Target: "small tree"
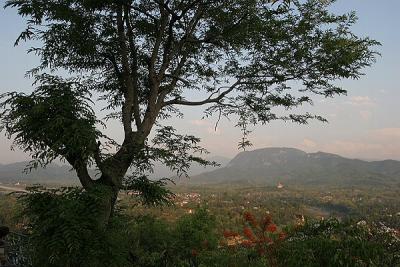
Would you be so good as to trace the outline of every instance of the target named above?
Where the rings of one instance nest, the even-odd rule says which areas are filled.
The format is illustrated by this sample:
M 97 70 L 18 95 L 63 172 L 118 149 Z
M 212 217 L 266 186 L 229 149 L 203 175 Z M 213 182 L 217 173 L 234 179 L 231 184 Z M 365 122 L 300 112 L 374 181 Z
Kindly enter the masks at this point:
M 175 114 L 180 116 L 179 106 L 204 106 L 206 115 L 233 116 L 245 136 L 238 146 L 250 145 L 246 138 L 248 125 L 280 120 L 307 123 L 308 119 L 326 120 L 318 115 L 296 113 L 294 108 L 311 103 L 313 94 L 330 97 L 347 92 L 334 84 L 335 80 L 346 78 L 359 79 L 362 69 L 373 62 L 377 53 L 372 48 L 379 43 L 368 38 L 359 38 L 349 29 L 356 21 L 355 13 L 336 15 L 329 12 L 328 7 L 333 1 L 307 0 L 303 1 L 239 0 L 105 0 L 8 0 L 5 7 L 16 7 L 20 15 L 27 18 L 27 27 L 15 41 L 38 40 L 41 46 L 27 50 L 40 56 L 40 65 L 27 72 L 35 78 L 37 87 L 31 94 L 11 93 L 3 94 L 1 125 L 8 137 L 14 139 L 14 144 L 33 156 L 34 166 L 47 164 L 57 158 L 66 160 L 75 170 L 83 187 L 88 190 L 101 185 L 110 192 L 104 196 L 105 214 L 111 215 L 118 192 L 124 184 L 147 191 L 144 184 L 155 186 L 142 178 L 143 171 L 151 167 L 148 160 L 158 160 L 180 173 L 184 173 L 191 162 L 210 163 L 197 156 L 202 151 L 197 137 L 177 134 L 172 127 L 163 127 L 158 122 Z M 96 117 L 95 109 L 110 111 L 105 119 L 116 119 L 121 121 L 124 133 L 123 144 L 118 144 L 102 133 L 103 119 Z M 101 174 L 98 179 L 91 177 L 88 170 L 93 164 Z M 132 166 L 136 171 L 132 179 L 124 180 L 126 172 Z M 148 138 L 155 125 L 160 125 L 151 143 Z M 54 75 L 56 71 L 64 71 L 62 77 Z M 91 101 L 92 93 L 100 98 Z M 282 114 L 275 110 L 285 110 Z

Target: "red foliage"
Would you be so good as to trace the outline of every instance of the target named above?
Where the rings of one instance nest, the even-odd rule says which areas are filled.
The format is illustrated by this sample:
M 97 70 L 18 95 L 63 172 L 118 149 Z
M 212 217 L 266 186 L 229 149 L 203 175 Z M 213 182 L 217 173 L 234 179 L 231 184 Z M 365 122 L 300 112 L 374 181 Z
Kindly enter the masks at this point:
M 252 247 L 254 246 L 254 243 L 252 241 L 248 240 L 243 240 L 245 241 L 241 242 L 241 245 L 245 247 L 249 247 L 247 248 Z
M 253 232 L 249 227 L 245 227 L 243 231 L 245 237 L 246 237 L 251 241 L 253 242 L 256 241 L 256 238 Z
M 268 225 L 265 230 L 268 232 L 273 233 L 277 231 L 277 226 L 273 223 L 272 223 Z
M 227 230 L 226 229 L 223 233 L 224 237 L 227 238 L 239 236 L 239 234 L 235 232 Z
M 225 238 L 239 237 L 234 243 L 228 246 L 237 246 L 239 245 L 245 248 L 251 249 L 252 251 L 257 253 L 258 256 L 267 259 L 271 266 L 277 266 L 274 260 L 274 254 L 276 250 L 276 247 L 280 245 L 282 241 L 287 238 L 287 234 L 282 231 L 278 231 L 277 225 L 273 223 L 272 216 L 268 214 L 259 220 L 250 212 L 246 212 L 243 214 L 245 221 L 245 226 L 243 229 L 243 236 L 237 233 L 231 231 L 225 230 L 223 233 Z
M 198 251 L 194 249 L 192 249 L 191 254 L 193 257 L 199 256 L 198 255 Z
M 252 227 L 256 227 L 257 225 L 257 221 L 253 214 L 249 212 L 245 212 L 244 215 L 244 219 L 251 224 Z

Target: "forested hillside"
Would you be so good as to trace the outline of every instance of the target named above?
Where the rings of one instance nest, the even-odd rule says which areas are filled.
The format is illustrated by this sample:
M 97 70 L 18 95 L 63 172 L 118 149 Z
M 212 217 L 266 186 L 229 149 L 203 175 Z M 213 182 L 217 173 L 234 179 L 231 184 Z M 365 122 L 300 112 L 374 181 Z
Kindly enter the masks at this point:
M 273 185 L 279 182 L 294 185 L 326 185 L 349 186 L 361 185 L 372 186 L 388 186 L 395 185 L 400 183 L 400 161 L 391 160 L 377 161 L 370 162 L 357 159 L 351 159 L 328 153 L 321 152 L 313 153 L 309 153 L 293 148 L 265 148 L 240 153 L 228 163 L 226 167 L 210 172 L 202 174 L 192 178 L 191 182 L 195 184 L 230 183 L 244 183 L 264 185 Z

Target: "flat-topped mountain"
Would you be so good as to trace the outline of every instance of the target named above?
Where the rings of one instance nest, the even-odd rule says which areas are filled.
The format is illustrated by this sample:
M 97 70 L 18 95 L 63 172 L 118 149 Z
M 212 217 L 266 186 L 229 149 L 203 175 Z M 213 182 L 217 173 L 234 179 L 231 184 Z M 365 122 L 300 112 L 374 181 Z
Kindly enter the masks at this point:
M 204 168 L 194 164 L 189 172 L 193 178 L 188 179 L 182 178 L 178 182 L 193 184 L 237 183 L 259 185 L 275 185 L 280 182 L 286 185 L 320 185 L 355 186 L 361 185 L 370 186 L 400 186 L 400 161 L 391 160 L 375 161 L 368 161 L 347 158 L 337 155 L 323 152 L 307 153 L 298 149 L 273 147 L 242 152 L 231 160 L 221 157 L 209 159 L 221 163 L 221 168 L 210 167 Z M 39 168 L 27 174 L 23 173 L 28 161 L 4 165 L 0 164 L 0 182 L 7 183 L 14 183 L 18 182 L 31 184 L 36 183 L 79 184 L 78 178 L 69 166 L 52 164 L 43 169 Z M 151 177 L 155 178 L 175 176 L 173 172 L 159 164 L 155 164 L 155 170 Z M 95 171 L 91 171 L 91 175 L 95 176 Z
M 323 152 L 311 153 L 307 153 L 298 149 L 271 147 L 257 150 L 241 152 L 224 167 L 213 171 L 201 174 L 192 178 L 190 183 L 202 184 L 235 182 L 257 184 L 272 185 L 280 182 L 301 185 L 336 185 L 340 186 L 363 185 L 400 185 L 400 161 L 391 160 L 375 161 L 366 161 L 346 158 L 338 155 Z

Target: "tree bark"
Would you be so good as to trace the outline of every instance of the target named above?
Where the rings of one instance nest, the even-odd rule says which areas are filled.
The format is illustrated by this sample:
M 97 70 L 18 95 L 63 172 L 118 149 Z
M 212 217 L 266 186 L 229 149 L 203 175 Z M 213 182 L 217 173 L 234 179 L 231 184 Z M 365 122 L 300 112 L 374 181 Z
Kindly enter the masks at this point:
M 100 179 L 94 180 L 91 179 L 87 172 L 83 171 L 83 167 L 79 168 L 76 168 L 82 165 L 76 164 L 75 168 L 80 180 L 88 182 L 82 183 L 85 190 L 88 192 L 96 194 L 99 200 L 99 216 L 98 221 L 100 225 L 107 226 L 111 218 L 113 217 L 119 192 L 123 185 L 123 180 L 128 170 L 135 158 L 139 157 L 144 145 L 144 140 L 143 136 L 133 132 L 128 139 L 125 139 L 118 152 L 112 156 L 102 161 L 96 162 L 101 173 Z M 90 179 L 90 183 L 86 180 Z
M 98 223 L 101 228 L 106 228 L 109 224 L 111 218 L 113 217 L 115 205 L 118 197 L 119 189 L 116 189 L 111 186 L 105 185 L 99 185 L 98 190 L 94 193 L 98 194 L 98 200 L 99 198 L 98 207 Z

